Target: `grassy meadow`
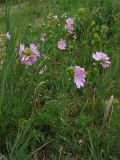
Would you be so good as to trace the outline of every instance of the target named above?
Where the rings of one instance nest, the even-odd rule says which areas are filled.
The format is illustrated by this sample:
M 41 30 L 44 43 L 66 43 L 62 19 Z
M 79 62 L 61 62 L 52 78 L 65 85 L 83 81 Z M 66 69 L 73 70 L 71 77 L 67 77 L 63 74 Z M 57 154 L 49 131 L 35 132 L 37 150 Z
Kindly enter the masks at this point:
M 8 0 L 0 4 L 0 160 L 120 160 L 120 1 L 118 0 L 27 0 L 17 1 Z M 92 56 L 98 52 L 101 56 L 96 58 Z M 79 65 L 80 73 L 75 70 Z M 101 57 L 102 53 L 105 53 L 104 57 Z M 30 44 L 36 45 L 31 47 Z

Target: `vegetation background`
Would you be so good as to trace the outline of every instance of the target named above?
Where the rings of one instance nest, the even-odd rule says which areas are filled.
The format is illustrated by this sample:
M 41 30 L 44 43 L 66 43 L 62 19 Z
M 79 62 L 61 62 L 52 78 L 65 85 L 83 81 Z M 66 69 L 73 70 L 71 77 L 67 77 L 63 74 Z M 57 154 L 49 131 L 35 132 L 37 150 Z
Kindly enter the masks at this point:
M 120 0 L 33 0 L 11 1 L 7 0 L 0 4 L 0 32 L 5 33 L 9 31 L 11 35 L 11 41 L 0 40 L 0 125 L 0 154 L 2 160 L 78 160 L 120 160 L 120 70 Z M 27 47 L 31 43 L 36 43 L 40 51 L 45 54 L 47 58 L 43 61 L 41 57 L 36 63 L 29 67 L 21 64 L 18 54 L 20 43 L 24 43 Z M 85 68 L 87 73 L 85 88 L 77 89 L 73 81 L 73 75 L 70 69 L 77 64 Z M 107 53 L 111 59 L 112 64 L 110 68 L 104 69 L 93 61 L 92 54 L 97 51 L 103 51 Z M 64 29 L 66 17 L 61 17 L 64 13 L 75 20 L 75 36 L 69 36 Z M 63 53 L 58 49 L 57 42 L 62 38 L 66 39 L 67 44 L 67 48 Z M 44 44 L 40 40 L 40 35 L 45 32 L 47 35 Z M 41 76 L 38 72 L 46 65 L 46 70 Z M 58 15 L 57 21 L 53 18 L 47 19 L 53 15 Z M 109 104 L 109 111 L 105 120 L 106 108 Z M 115 99 L 110 103 L 112 94 Z

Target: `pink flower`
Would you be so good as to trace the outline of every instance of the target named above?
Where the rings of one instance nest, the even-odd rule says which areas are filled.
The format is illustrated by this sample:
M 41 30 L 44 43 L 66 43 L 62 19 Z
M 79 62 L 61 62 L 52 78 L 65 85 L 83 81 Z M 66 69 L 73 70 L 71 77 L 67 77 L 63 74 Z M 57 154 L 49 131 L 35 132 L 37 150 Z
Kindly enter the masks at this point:
M 65 50 L 66 46 L 66 44 L 65 40 L 61 39 L 62 40 L 58 41 L 58 48 L 62 50 Z
M 36 44 L 30 44 L 30 48 L 25 48 L 24 44 L 20 44 L 19 55 L 21 57 L 21 61 L 22 63 L 28 65 L 32 65 L 36 60 L 37 62 L 37 59 L 40 54 L 41 53 L 37 50 L 37 46 L 34 45 Z
M 66 22 L 67 26 L 72 26 L 74 23 L 74 19 L 70 18 L 66 19 Z
M 73 34 L 74 30 L 74 26 L 73 28 L 74 23 L 74 19 L 70 18 L 69 17 L 66 21 L 65 28 L 69 34 Z
M 110 57 L 108 57 L 106 53 L 100 52 L 96 52 L 95 54 L 94 52 L 92 56 L 94 60 L 95 59 L 97 61 L 101 61 L 102 62 L 102 66 L 105 68 L 108 68 L 110 66 L 111 62 L 110 61 Z
M 81 66 L 75 66 L 74 75 L 74 83 L 76 84 L 77 88 L 80 88 L 84 86 L 86 74 L 85 76 L 85 69 L 80 67 Z
M 11 36 L 9 32 L 7 32 L 6 35 L 6 39 L 10 40 Z

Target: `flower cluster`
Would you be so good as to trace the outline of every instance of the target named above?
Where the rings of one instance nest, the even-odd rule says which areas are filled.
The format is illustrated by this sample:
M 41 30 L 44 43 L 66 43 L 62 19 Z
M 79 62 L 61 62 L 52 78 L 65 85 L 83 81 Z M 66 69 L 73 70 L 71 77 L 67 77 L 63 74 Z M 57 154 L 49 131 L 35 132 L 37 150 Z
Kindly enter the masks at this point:
M 74 83 L 76 84 L 77 88 L 80 88 L 84 86 L 86 74 L 85 76 L 85 69 L 78 66 L 75 67 L 74 76 Z M 108 57 L 106 53 L 100 52 L 95 52 L 97 53 L 93 53 L 92 57 L 97 61 L 101 61 L 102 63 L 103 68 L 107 68 L 110 67 L 111 61 L 110 63 L 110 58 Z
M 19 55 L 21 58 L 21 62 L 27 65 L 31 65 L 36 61 L 40 54 L 40 52 L 38 50 L 36 45 L 34 44 L 30 44 L 30 47 L 25 48 L 24 44 L 20 44 Z M 74 83 L 76 84 L 77 88 L 79 88 L 83 87 L 86 81 L 85 79 L 86 77 L 85 69 L 79 66 L 75 66 L 74 69 Z M 95 52 L 97 53 L 93 53 L 92 58 L 97 61 L 100 61 L 103 68 L 107 68 L 109 67 L 111 63 L 110 61 L 110 57 L 108 57 L 106 53 L 100 52 Z M 66 21 L 65 27 L 67 31 L 69 34 L 73 34 L 74 32 L 74 26 L 73 28 L 74 23 L 74 19 L 70 18 L 67 18 Z M 60 39 L 57 44 L 59 49 L 61 50 L 65 50 L 67 46 L 66 41 L 64 39 Z M 46 33 L 42 33 L 40 37 L 40 41 L 44 42 L 46 38 Z M 46 68 L 46 66 L 44 66 L 39 72 L 40 76 L 41 75 L 45 72 Z M 6 35 L 7 39 L 10 39 L 10 36 L 9 31 Z M 44 54 L 41 54 L 41 56 L 43 60 L 47 58 L 46 57 Z M 56 19 L 59 17 L 56 15 L 52 18 Z
M 74 30 L 74 26 L 73 28 L 74 23 L 74 19 L 70 18 L 67 18 L 66 21 L 65 28 L 69 34 L 73 34 Z

